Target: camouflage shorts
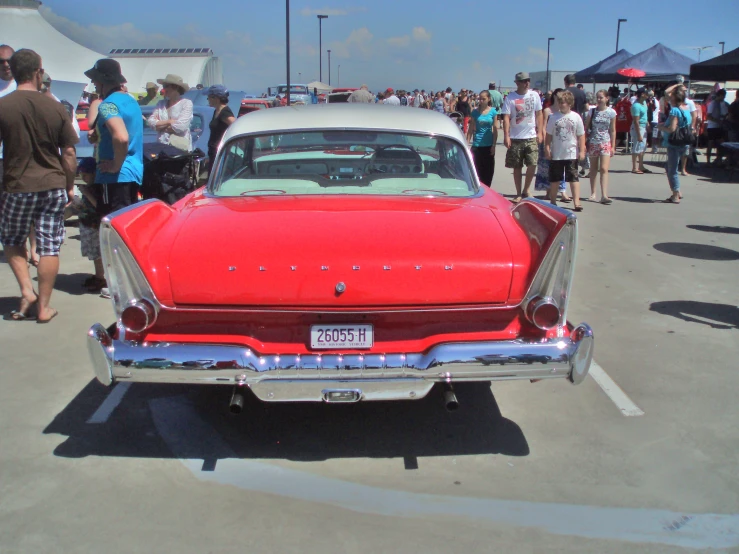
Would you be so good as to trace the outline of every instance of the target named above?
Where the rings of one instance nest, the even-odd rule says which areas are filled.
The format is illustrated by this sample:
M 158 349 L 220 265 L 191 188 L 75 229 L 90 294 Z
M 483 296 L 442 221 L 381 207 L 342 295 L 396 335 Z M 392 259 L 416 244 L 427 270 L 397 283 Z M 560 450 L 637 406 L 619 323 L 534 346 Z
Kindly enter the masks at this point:
M 507 151 L 505 161 L 505 167 L 510 168 L 521 168 L 524 164 L 528 167 L 535 167 L 538 162 L 538 145 L 536 137 L 531 139 L 515 140 L 511 140 L 511 146 Z

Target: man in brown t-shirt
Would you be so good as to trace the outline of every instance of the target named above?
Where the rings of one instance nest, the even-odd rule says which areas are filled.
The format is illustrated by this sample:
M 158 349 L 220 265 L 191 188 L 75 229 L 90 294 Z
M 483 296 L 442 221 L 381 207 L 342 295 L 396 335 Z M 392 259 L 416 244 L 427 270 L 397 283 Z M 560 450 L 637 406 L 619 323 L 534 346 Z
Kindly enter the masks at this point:
M 43 68 L 40 56 L 32 50 L 20 49 L 11 56 L 11 68 L 18 90 L 0 99 L 0 140 L 3 144 L 4 162 L 3 189 L 3 206 L 0 215 L 0 237 L 10 266 L 20 286 L 21 298 L 19 309 L 8 314 L 7 318 L 17 321 L 37 317 L 37 323 L 47 323 L 58 313 L 48 305 L 59 268 L 59 252 L 64 236 L 64 209 L 73 196 L 76 167 L 75 143 L 79 142 L 69 116 L 61 104 L 39 93 L 42 87 Z M 28 269 L 25 245 L 32 223 L 35 227 L 37 239 L 39 293 L 35 293 Z

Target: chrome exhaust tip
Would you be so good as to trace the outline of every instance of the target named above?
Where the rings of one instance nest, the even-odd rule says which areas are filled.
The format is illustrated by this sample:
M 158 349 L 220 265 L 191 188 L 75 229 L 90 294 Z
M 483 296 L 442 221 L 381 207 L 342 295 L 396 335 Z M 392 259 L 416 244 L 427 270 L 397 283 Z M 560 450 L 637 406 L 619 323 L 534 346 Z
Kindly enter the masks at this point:
M 455 393 L 451 385 L 446 383 L 443 398 L 443 402 L 445 407 L 447 411 L 451 412 L 457 410 L 459 406 L 459 403 Z
M 230 413 L 236 415 L 240 414 L 243 410 L 244 402 L 244 397 L 241 392 L 236 388 L 233 393 L 230 401 L 229 408 Z

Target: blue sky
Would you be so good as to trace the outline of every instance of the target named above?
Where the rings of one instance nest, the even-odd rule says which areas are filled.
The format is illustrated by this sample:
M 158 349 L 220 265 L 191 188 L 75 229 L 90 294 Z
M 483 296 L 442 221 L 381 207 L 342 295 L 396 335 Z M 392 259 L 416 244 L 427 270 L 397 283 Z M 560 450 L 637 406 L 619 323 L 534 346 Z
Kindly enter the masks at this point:
M 702 52 L 701 61 L 720 54 L 719 41 L 726 41 L 726 51 L 739 47 L 735 26 L 739 18 L 739 2 L 733 0 L 686 5 L 663 1 L 569 2 L 564 5 L 538 0 L 495 2 L 391 0 L 345 0 L 325 1 L 291 0 L 291 61 L 293 82 L 318 80 L 319 72 L 317 13 L 330 15 L 323 23 L 323 82 L 328 82 L 327 48 L 331 49 L 331 85 L 356 86 L 366 82 L 372 90 L 392 88 L 437 90 L 447 86 L 483 89 L 491 79 L 510 87 L 515 72 L 545 70 L 547 37 L 553 37 L 550 67 L 556 70 L 580 70 L 615 52 L 617 18 L 629 19 L 621 25 L 620 46 L 635 54 L 659 42 L 697 60 L 697 52 L 690 47 L 713 46 Z M 210 47 L 223 59 L 225 85 L 258 94 L 270 85 L 285 82 L 285 2 L 244 0 L 176 1 L 139 0 L 88 2 L 77 0 L 45 0 L 41 12 L 56 28 L 82 44 L 106 54 L 111 48 Z

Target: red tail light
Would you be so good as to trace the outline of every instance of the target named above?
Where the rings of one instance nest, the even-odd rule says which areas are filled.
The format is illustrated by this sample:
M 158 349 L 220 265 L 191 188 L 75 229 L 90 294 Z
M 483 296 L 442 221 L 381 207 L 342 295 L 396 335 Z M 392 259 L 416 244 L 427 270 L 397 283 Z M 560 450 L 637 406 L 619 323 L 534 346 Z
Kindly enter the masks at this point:
M 156 310 L 151 303 L 146 300 L 137 300 L 134 304 L 130 305 L 124 309 L 121 315 L 121 322 L 128 331 L 135 333 L 140 333 L 153 326 L 156 320 L 157 315 Z
M 541 330 L 548 330 L 553 328 L 558 324 L 561 317 L 561 313 L 558 307 L 551 297 L 543 298 L 538 297 L 531 300 L 526 307 L 526 316 L 528 320 Z

